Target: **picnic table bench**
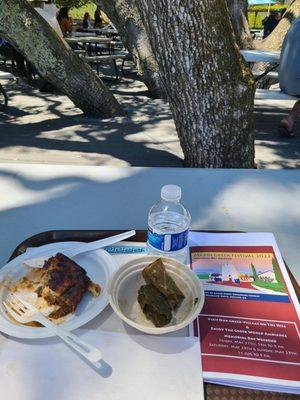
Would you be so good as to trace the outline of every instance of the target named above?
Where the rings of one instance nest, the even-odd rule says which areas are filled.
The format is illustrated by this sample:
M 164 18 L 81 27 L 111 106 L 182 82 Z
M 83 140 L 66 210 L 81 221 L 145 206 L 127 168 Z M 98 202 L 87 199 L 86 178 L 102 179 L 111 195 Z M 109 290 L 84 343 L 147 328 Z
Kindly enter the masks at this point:
M 280 59 L 280 51 L 272 51 L 252 50 L 240 50 L 240 52 L 243 56 L 246 61 L 255 63 L 256 62 L 264 62 L 275 63 L 279 63 Z
M 255 93 L 255 97 L 256 99 L 267 100 L 299 100 L 299 98 L 298 97 L 287 94 L 279 90 L 267 89 L 263 89 L 257 88 Z
M 118 67 L 116 61 L 118 60 L 122 60 L 121 70 L 123 75 L 125 76 L 126 75 L 124 71 L 124 65 L 126 61 L 131 61 L 133 60 L 131 55 L 127 52 L 119 52 L 121 53 L 116 53 L 105 55 L 97 55 L 93 56 L 85 55 L 82 56 L 85 61 L 89 64 L 96 64 L 97 73 L 99 74 L 99 64 L 112 61 L 114 67 L 115 75 L 115 80 L 116 82 L 119 78 L 119 72 Z
M 256 81 L 260 79 L 265 76 L 267 76 L 271 78 L 278 79 L 278 71 L 273 70 L 279 66 L 280 58 L 280 51 L 271 51 L 249 50 L 240 50 L 241 53 L 247 62 L 266 62 L 276 64 L 271 68 L 265 72 L 257 71 L 252 71 Z M 268 100 L 300 100 L 295 96 L 290 95 L 283 92 L 279 89 L 278 90 L 268 89 L 263 89 L 257 88 L 255 94 L 255 99 Z
M 84 50 L 88 52 L 91 57 L 94 53 L 97 55 L 105 50 L 107 50 L 109 54 L 114 50 L 115 42 L 110 38 L 105 37 L 93 36 L 89 35 L 89 36 L 68 37 L 64 40 L 72 47 L 77 46 L 77 50 Z
M 66 42 L 71 43 L 102 43 L 107 44 L 111 42 L 112 40 L 111 38 L 101 37 L 96 36 L 92 36 L 88 35 L 89 36 L 66 37 L 65 40 Z

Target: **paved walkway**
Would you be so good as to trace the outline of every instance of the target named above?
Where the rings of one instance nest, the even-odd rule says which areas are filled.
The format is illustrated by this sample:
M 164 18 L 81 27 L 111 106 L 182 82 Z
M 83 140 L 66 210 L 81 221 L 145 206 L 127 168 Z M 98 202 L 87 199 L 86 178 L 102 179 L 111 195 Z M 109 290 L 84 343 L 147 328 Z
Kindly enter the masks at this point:
M 289 168 L 300 168 L 300 120 L 297 121 L 295 125 L 295 131 L 296 135 L 294 139 L 283 139 L 278 137 L 277 131 L 279 123 L 283 116 L 289 112 L 295 101 L 283 101 L 257 100 L 255 103 L 255 111 L 254 116 L 256 132 L 255 151 L 256 149 L 256 162 L 260 168 L 270 168 L 274 169 Z
M 125 107 L 128 113 L 127 117 L 99 120 L 82 117 L 80 111 L 74 107 L 67 97 L 60 95 L 44 94 L 15 82 L 5 84 L 10 98 L 9 107 L 5 113 L 0 114 L 0 162 L 22 162 L 56 164 L 106 165 L 117 166 L 183 166 L 183 156 L 168 105 L 160 100 L 151 100 L 145 96 L 144 87 L 141 82 L 124 78 L 120 84 L 110 86 Z M 277 127 L 282 115 L 286 114 L 293 103 L 288 101 L 272 104 L 267 101 L 258 101 L 255 108 L 256 142 L 256 160 L 259 168 L 300 168 L 300 124 L 297 125 L 298 135 L 294 140 L 279 139 L 277 135 Z

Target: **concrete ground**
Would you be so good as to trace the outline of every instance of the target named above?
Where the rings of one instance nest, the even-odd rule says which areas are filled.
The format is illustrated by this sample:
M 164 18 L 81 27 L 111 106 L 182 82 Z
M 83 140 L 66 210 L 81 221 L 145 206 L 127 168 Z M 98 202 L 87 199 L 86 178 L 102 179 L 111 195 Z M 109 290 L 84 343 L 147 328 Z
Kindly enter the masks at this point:
M 129 166 L 183 166 L 183 157 L 168 105 L 164 101 L 148 99 L 145 95 L 145 88 L 141 81 L 123 78 L 119 83 L 109 85 L 127 111 L 128 116 L 102 120 L 85 118 L 66 96 L 55 94 L 44 94 L 17 81 L 3 82 L 9 94 L 9 107 L 0 116 L 0 162 L 21 162 L 36 163 Z M 300 124 L 296 124 L 296 138 L 292 140 L 280 139 L 277 134 L 278 123 L 293 105 L 291 101 L 273 102 L 260 100 L 255 103 L 256 151 L 256 161 L 259 168 L 300 168 Z

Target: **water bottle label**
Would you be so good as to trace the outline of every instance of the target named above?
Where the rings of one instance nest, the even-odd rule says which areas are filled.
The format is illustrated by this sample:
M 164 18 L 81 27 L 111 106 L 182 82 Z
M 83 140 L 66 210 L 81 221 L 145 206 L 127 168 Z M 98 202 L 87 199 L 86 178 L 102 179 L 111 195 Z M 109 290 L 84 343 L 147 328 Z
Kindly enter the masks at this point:
M 188 236 L 188 230 L 179 233 L 169 234 L 159 234 L 155 232 L 148 226 L 148 241 L 151 246 L 161 251 L 167 251 L 171 252 L 180 250 L 187 246 Z

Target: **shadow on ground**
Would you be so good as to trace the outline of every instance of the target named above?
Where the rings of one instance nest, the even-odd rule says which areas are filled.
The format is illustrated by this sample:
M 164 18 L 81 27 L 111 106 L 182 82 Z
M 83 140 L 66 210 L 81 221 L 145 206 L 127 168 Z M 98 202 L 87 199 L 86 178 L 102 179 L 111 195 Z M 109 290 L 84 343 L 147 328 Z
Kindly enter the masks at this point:
M 10 100 L 8 109 L 0 115 L 0 162 L 29 162 L 34 163 L 133 166 L 162 166 L 179 167 L 183 166 L 183 156 L 169 108 L 167 103 L 161 100 L 151 100 L 146 95 L 145 86 L 136 77 L 124 78 L 116 83 L 107 83 L 127 112 L 127 116 L 102 120 L 86 118 L 64 95 L 42 93 L 23 84 L 15 83 L 7 85 Z M 259 168 L 300 168 L 300 122 L 295 125 L 296 137 L 291 140 L 279 138 L 277 131 L 280 120 L 292 108 L 293 102 L 275 103 L 271 104 L 260 101 L 256 103 L 254 116 L 256 132 L 256 161 Z
M 126 111 L 126 117 L 119 117 L 102 120 L 87 118 L 64 96 L 57 94 L 45 94 L 24 85 L 21 89 L 15 84 L 7 87 L 10 100 L 9 107 L 0 116 L 1 137 L 0 142 L 0 161 L 60 163 L 72 163 L 106 165 L 159 166 L 183 166 L 183 158 L 178 140 L 167 104 L 160 100 L 151 100 L 145 96 L 144 86 L 137 79 L 132 86 L 126 79 L 120 84 L 109 84 Z
M 300 121 L 297 121 L 294 129 L 296 134 L 296 138 L 290 139 L 280 138 L 278 134 L 278 127 L 281 120 L 290 110 L 293 105 L 293 102 L 289 101 L 283 106 L 276 106 L 276 102 L 272 105 L 256 105 L 254 114 L 254 118 L 256 131 L 256 160 L 260 168 L 274 168 L 278 169 L 285 168 L 300 168 Z

